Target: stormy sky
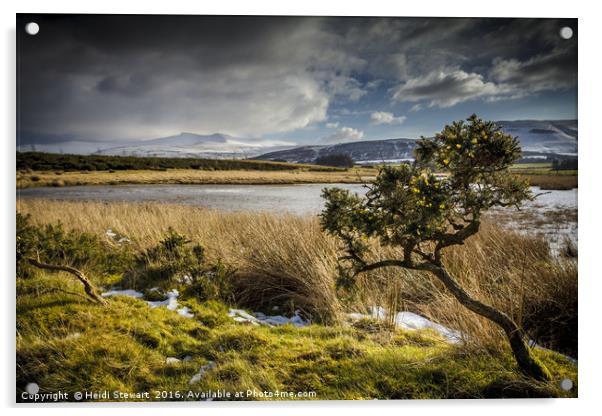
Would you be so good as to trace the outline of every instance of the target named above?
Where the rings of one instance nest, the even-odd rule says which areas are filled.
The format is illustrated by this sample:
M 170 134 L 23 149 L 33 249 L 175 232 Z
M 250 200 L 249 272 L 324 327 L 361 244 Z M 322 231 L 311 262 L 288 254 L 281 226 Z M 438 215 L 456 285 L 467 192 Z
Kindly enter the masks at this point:
M 300 143 L 326 143 L 428 135 L 438 130 L 446 123 L 475 113 L 493 120 L 537 119 L 575 119 L 577 115 L 577 21 L 573 19 L 345 18 L 305 17 L 33 15 L 17 15 L 18 68 L 18 145 L 88 142 L 98 143 L 156 138 L 187 132 L 202 134 L 223 133 L 243 138 L 259 138 Z M 26 22 L 37 21 L 41 31 L 34 37 L 23 32 Z M 563 39 L 558 32 L 567 25 L 575 32 L 571 39 Z

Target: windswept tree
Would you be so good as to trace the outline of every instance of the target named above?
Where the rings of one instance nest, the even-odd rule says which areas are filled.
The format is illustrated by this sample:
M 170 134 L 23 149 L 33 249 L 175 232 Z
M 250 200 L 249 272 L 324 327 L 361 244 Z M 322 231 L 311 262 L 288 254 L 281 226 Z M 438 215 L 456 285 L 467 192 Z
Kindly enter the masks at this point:
M 538 380 L 550 379 L 549 373 L 532 355 L 525 341 L 525 333 L 507 314 L 478 300 L 465 290 L 445 266 L 444 258 L 446 248 L 464 243 L 466 239 L 478 232 L 484 212 L 493 207 L 519 207 L 523 201 L 533 199 L 527 184 L 511 174 L 508 169 L 521 155 L 518 139 L 505 133 L 496 125 L 472 115 L 465 121 L 459 121 L 447 126 L 433 138 L 421 138 L 415 150 L 415 164 L 382 168 L 364 197 L 336 188 L 325 189 L 322 193 L 327 202 L 321 218 L 322 228 L 340 240 L 346 253 L 340 259 L 343 272 L 341 278 L 353 281 L 358 274 L 385 267 L 396 267 L 433 273 L 463 306 L 498 325 L 506 334 L 518 365 L 524 373 Z M 369 239 L 377 240 L 381 245 L 399 248 L 399 257 L 369 261 Z M 432 170 L 445 174 L 436 176 Z

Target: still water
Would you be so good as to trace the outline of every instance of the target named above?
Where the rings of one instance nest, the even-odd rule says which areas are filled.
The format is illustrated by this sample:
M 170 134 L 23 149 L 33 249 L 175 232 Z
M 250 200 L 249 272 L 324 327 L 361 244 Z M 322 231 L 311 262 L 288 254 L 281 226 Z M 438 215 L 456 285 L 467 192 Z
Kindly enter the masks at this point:
M 65 200 L 87 200 L 113 202 L 121 201 L 134 202 L 160 202 L 193 205 L 228 211 L 251 211 L 286 212 L 297 214 L 318 214 L 324 206 L 321 191 L 326 187 L 339 187 L 360 194 L 365 193 L 366 188 L 358 184 L 308 184 L 286 185 L 188 185 L 167 184 L 163 185 L 115 185 L 28 188 L 17 191 L 17 197 L 26 198 L 32 197 Z M 527 205 L 537 209 L 560 209 L 577 207 L 577 189 L 558 191 L 548 191 Z M 531 188 L 535 194 L 542 192 L 536 187 Z

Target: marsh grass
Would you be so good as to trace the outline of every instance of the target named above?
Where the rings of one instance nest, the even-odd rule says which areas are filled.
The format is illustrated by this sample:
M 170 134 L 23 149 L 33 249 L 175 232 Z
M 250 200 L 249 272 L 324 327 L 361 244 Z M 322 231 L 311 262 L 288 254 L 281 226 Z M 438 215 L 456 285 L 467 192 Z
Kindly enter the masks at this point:
M 279 170 L 234 169 L 230 170 L 196 169 L 156 169 L 136 170 L 70 171 L 60 172 L 61 180 L 57 179 L 57 173 L 53 171 L 39 171 L 23 170 L 17 172 L 17 188 L 24 188 L 48 186 L 58 187 L 67 186 L 94 185 L 157 184 L 296 184 L 319 183 L 364 183 L 374 178 L 379 171 L 371 167 L 359 166 L 348 169 L 316 167 L 304 165 L 291 165 L 295 168 Z M 527 179 L 532 186 L 539 186 L 543 189 L 572 189 L 578 186 L 577 175 L 573 172 L 558 174 L 543 171 L 534 173 L 527 171 L 517 170 L 517 174 L 522 178 Z
M 568 172 L 560 173 L 544 172 L 532 174 L 533 173 L 520 173 L 518 176 L 528 181 L 531 186 L 538 186 L 543 190 L 570 190 L 578 187 L 578 176 L 573 170 Z
M 321 231 L 317 217 L 242 212 L 228 213 L 181 205 L 83 202 L 66 202 L 28 199 L 19 201 L 17 210 L 31 215 L 32 221 L 39 224 L 62 222 L 65 228 L 87 232 L 103 237 L 109 228 L 131 239 L 133 250 L 146 250 L 158 243 L 170 228 L 201 245 L 208 260 L 222 262 L 235 270 L 232 284 L 234 301 L 251 309 L 270 311 L 274 305 L 289 313 L 297 309 L 316 322 L 339 323 L 343 313 L 351 311 L 367 312 L 371 306 L 380 305 L 391 311 L 402 310 L 413 311 L 466 334 L 465 342 L 482 351 L 502 351 L 505 345 L 503 336 L 498 329 L 461 306 L 437 281 L 427 274 L 391 268 L 360 276 L 353 292 L 337 288 L 338 243 Z M 446 266 L 474 296 L 499 308 L 509 314 L 526 329 L 531 337 L 546 346 L 576 356 L 577 278 L 576 258 L 552 257 L 547 242 L 542 237 L 521 235 L 501 228 L 489 220 L 477 235 L 472 237 L 462 246 L 446 250 Z M 372 242 L 372 255 L 375 259 L 396 256 L 396 252 Z
M 55 172 L 51 171 L 17 171 L 17 188 L 48 186 L 110 185 L 135 184 L 286 184 L 309 183 L 362 183 L 373 178 L 376 172 L 361 167 L 349 169 L 332 168 L 301 165 L 291 165 L 291 169 L 277 170 L 234 169 L 228 170 L 191 169 L 136 170 L 72 171 L 66 171 L 61 174 L 61 179 L 57 180 Z

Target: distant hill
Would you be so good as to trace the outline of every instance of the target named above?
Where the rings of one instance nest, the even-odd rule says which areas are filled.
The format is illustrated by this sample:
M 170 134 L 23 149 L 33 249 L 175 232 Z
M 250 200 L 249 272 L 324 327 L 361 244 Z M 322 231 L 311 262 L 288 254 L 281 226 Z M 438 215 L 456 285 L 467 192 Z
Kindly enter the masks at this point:
M 413 159 L 413 151 L 416 140 L 404 138 L 395 139 L 360 141 L 330 145 L 303 146 L 266 153 L 255 157 L 254 159 L 265 160 L 283 161 L 295 163 L 313 163 L 317 158 L 333 154 L 349 154 L 356 163 L 365 164 L 384 162 L 396 162 Z M 527 120 L 519 121 L 500 121 L 496 123 L 506 132 L 519 138 L 523 151 L 524 161 L 539 160 L 563 159 L 577 156 L 577 141 L 578 133 L 577 120 L 555 120 L 549 121 Z
M 578 127 L 577 120 L 558 120 L 548 121 L 526 120 L 519 121 L 498 121 L 497 124 L 501 126 L 504 131 L 514 136 L 518 136 L 523 150 L 527 152 L 535 152 L 543 154 L 552 154 L 577 156 Z
M 357 163 L 373 163 L 409 160 L 413 158 L 412 152 L 415 145 L 415 140 L 404 138 L 393 139 L 351 142 L 331 145 L 313 146 L 303 146 L 279 151 L 269 152 L 253 159 L 283 161 L 295 163 L 313 163 L 317 158 L 335 154 L 349 154 Z
M 296 163 L 314 163 L 318 157 L 341 153 L 350 155 L 356 163 L 366 163 L 393 162 L 412 159 L 415 140 L 407 138 L 359 141 L 327 145 L 313 145 L 297 146 L 289 141 L 254 138 L 239 138 L 219 133 L 204 135 L 183 132 L 177 135 L 153 139 L 129 141 L 82 142 L 67 138 L 72 141 L 57 142 L 56 138 L 46 144 L 28 144 L 18 145 L 18 151 L 32 151 L 58 153 L 68 153 L 119 156 L 218 159 L 250 159 L 284 161 Z M 576 156 L 578 131 L 577 120 L 554 120 L 548 121 L 526 120 L 518 121 L 501 121 L 497 122 L 506 132 L 519 137 L 525 156 L 534 159 L 567 158 Z
M 271 149 L 279 149 L 292 146 L 290 142 L 259 139 L 244 139 L 218 133 L 209 135 L 200 135 L 192 133 L 180 133 L 179 135 L 128 143 L 124 145 L 105 148 L 93 153 L 100 155 L 114 155 L 148 157 L 184 157 L 226 159 L 248 158 L 259 154 Z

